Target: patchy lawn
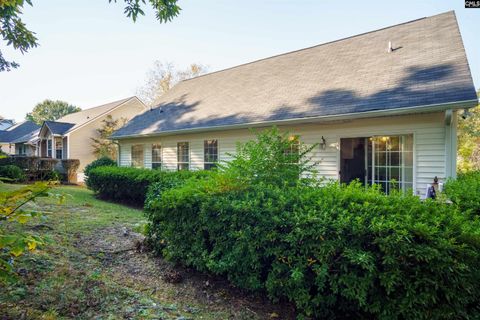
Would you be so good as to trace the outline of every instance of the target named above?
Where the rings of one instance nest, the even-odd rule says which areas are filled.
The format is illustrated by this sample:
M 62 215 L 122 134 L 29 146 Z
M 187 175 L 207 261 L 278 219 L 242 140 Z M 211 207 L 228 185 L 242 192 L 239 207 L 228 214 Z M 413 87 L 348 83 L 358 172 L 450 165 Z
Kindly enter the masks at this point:
M 124 206 L 95 199 L 89 190 L 79 187 L 58 187 L 53 191 L 68 194 L 66 203 L 59 205 L 52 199 L 42 199 L 38 201 L 38 209 L 45 212 L 45 218 L 25 225 L 25 229 L 47 238 L 49 242 L 36 253 L 23 256 L 15 263 L 21 276 L 19 282 L 14 286 L 0 287 L 0 319 L 220 319 L 294 319 L 294 311 L 287 305 L 273 305 L 261 296 L 251 295 L 230 286 L 224 280 L 207 276 L 172 264 L 143 251 L 141 230 L 145 222 L 142 211 Z M 0 184 L 0 191 L 19 187 L 14 185 Z

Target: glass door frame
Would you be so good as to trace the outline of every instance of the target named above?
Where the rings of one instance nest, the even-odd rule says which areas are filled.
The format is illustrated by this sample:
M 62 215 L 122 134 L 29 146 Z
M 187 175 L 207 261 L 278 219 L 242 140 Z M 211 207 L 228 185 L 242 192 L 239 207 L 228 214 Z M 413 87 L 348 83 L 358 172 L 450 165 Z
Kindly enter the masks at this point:
M 371 181 L 375 181 L 375 175 L 374 170 L 369 170 L 368 166 L 369 164 L 368 160 L 370 153 L 368 149 L 370 144 L 374 149 L 374 145 L 370 139 L 377 137 L 386 137 L 411 136 L 412 150 L 411 148 L 412 165 L 411 163 L 412 171 L 412 181 L 407 182 L 412 184 L 407 189 L 412 189 L 414 194 L 417 194 L 417 175 L 416 171 L 417 167 L 416 150 L 416 133 L 413 131 L 387 132 L 380 132 L 370 132 L 366 134 L 345 135 L 337 136 L 337 182 L 341 179 L 340 173 L 341 169 L 341 139 L 356 138 L 366 138 L 365 163 L 365 170 L 366 174 L 365 185 L 371 185 Z M 401 174 L 404 178 L 405 174 L 405 168 L 404 161 L 402 158 Z M 375 164 L 375 157 L 372 155 L 372 164 Z M 401 190 L 406 190 L 403 185 Z M 402 146 L 402 153 L 405 147 Z

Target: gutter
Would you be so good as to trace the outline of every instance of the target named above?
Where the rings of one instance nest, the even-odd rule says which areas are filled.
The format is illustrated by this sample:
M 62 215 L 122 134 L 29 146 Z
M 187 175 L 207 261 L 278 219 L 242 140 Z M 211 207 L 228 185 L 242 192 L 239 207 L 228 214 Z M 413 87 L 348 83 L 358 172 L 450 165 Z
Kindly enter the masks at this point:
M 441 111 L 452 109 L 468 109 L 476 106 L 480 102 L 476 99 L 448 103 L 431 105 L 398 108 L 387 110 L 379 110 L 367 111 L 359 113 L 350 113 L 335 115 L 317 116 L 298 118 L 294 118 L 282 120 L 264 121 L 246 123 L 220 126 L 214 126 L 191 128 L 141 134 L 128 135 L 116 137 L 110 137 L 111 140 L 120 140 L 134 138 L 159 136 L 192 133 L 211 131 L 229 130 L 268 126 L 273 125 L 280 125 L 315 122 L 326 122 L 359 119 L 377 117 L 394 116 L 410 114 L 425 113 Z

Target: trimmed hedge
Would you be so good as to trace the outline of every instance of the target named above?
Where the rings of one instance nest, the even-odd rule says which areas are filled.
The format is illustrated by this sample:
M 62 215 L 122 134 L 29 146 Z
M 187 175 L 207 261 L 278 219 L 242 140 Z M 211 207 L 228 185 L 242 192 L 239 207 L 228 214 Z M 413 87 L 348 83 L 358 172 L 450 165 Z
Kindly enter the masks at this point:
M 470 212 L 480 217 L 480 171 L 473 171 L 459 175 L 457 179 L 447 181 L 444 189 L 446 194 L 448 198 L 464 212 Z
M 158 193 L 169 186 L 176 186 L 191 178 L 201 178 L 209 174 L 204 171 L 183 171 L 173 172 L 125 167 L 104 166 L 91 169 L 86 183 L 88 188 L 92 190 L 101 198 L 116 201 L 129 203 L 134 205 L 143 206 L 149 186 L 157 183 L 153 188 L 153 194 L 158 195 Z
M 84 168 L 84 173 L 87 178 L 88 178 L 90 171 L 91 170 L 98 167 L 109 166 L 117 166 L 117 165 L 116 161 L 108 157 L 104 156 L 105 157 L 102 157 L 93 161 Z
M 7 178 L 3 180 L 17 182 L 22 182 L 26 181 L 26 176 L 23 170 L 19 167 L 15 165 L 3 165 L 5 166 L 0 166 L 0 178 Z
M 157 251 L 166 257 L 203 271 L 224 275 L 237 286 L 253 290 L 266 290 L 273 300 L 287 299 L 295 303 L 301 316 L 320 318 L 437 319 L 472 318 L 479 315 L 480 287 L 480 221 L 460 212 L 457 208 L 429 200 L 423 202 L 415 196 L 396 193 L 386 196 L 376 188 L 367 188 L 355 183 L 345 187 L 333 182 L 322 187 L 297 184 L 290 187 L 259 183 L 252 185 L 239 184 L 218 172 L 212 178 L 201 181 L 188 181 L 183 187 L 165 190 L 160 197 L 154 195 L 148 196 L 149 240 Z
M 55 170 L 55 166 L 59 160 L 51 158 L 42 158 L 34 156 L 10 156 L 5 158 L 0 158 L 0 166 L 7 165 L 14 165 L 22 169 L 26 176 L 28 180 L 38 181 L 39 180 L 50 180 L 50 178 L 59 176 Z

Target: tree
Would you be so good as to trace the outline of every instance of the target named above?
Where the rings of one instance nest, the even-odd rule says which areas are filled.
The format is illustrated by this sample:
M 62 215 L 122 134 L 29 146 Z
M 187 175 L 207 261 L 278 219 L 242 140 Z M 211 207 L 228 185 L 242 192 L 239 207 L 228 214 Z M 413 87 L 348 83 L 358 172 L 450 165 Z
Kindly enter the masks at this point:
M 470 115 L 465 119 L 459 117 L 458 130 L 458 150 L 457 167 L 458 171 L 463 172 L 474 170 L 480 170 L 480 104 L 478 106 L 469 110 Z M 480 90 L 478 94 L 480 97 Z
M 34 108 L 32 112 L 26 114 L 26 119 L 34 122 L 40 124 L 44 121 L 53 121 L 71 113 L 81 111 L 81 108 L 75 106 L 63 101 L 57 100 L 55 101 L 47 99 L 42 102 L 37 104 Z
M 22 11 L 23 7 L 27 4 L 33 7 L 32 0 L 0 0 L 0 35 L 7 46 L 13 46 L 14 49 L 18 50 L 23 54 L 33 48 L 38 46 L 38 40 L 33 32 L 28 29 L 21 19 Z M 139 15 L 145 15 L 143 8 L 149 5 L 154 9 L 157 20 L 161 23 L 170 21 L 179 14 L 181 9 L 177 4 L 177 0 L 120 0 L 125 3 L 124 13 L 135 22 Z M 0 50 L 0 72 L 5 71 L 9 71 L 20 66 L 16 62 L 6 60 Z M 109 0 L 109 3 L 116 2 L 118 0 Z
M 143 101 L 146 105 L 151 106 L 157 105 L 159 100 L 162 95 L 171 89 L 174 85 L 183 80 L 189 79 L 207 73 L 207 67 L 200 64 L 193 63 L 187 68 L 183 70 L 176 70 L 175 66 L 171 62 L 167 63 L 163 63 L 157 60 L 155 61 L 151 70 L 147 74 L 147 79 L 145 85 L 137 90 L 137 94 Z
M 111 140 L 109 138 L 113 132 L 123 126 L 128 120 L 124 118 L 114 120 L 112 116 L 108 115 L 102 122 L 101 128 L 97 129 L 98 138 L 91 138 L 92 142 L 93 151 L 94 155 L 98 158 L 104 157 L 108 157 L 112 159 L 116 159 L 117 151 L 117 147 L 115 143 Z

